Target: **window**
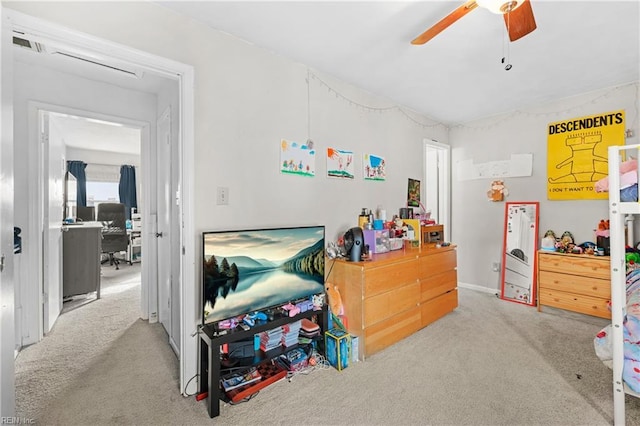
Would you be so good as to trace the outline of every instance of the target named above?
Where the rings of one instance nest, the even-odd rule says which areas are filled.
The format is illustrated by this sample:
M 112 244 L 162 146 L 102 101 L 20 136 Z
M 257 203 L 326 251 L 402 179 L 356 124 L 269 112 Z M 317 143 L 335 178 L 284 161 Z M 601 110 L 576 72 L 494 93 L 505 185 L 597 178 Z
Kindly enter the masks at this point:
M 102 202 L 120 202 L 119 193 L 119 180 L 120 176 L 119 169 L 120 167 L 116 165 L 108 165 L 88 163 L 86 169 L 86 194 L 87 206 L 96 206 Z
M 86 196 L 87 206 L 94 206 L 102 202 L 119 202 L 119 183 L 114 182 L 87 181 L 86 186 L 87 198 Z

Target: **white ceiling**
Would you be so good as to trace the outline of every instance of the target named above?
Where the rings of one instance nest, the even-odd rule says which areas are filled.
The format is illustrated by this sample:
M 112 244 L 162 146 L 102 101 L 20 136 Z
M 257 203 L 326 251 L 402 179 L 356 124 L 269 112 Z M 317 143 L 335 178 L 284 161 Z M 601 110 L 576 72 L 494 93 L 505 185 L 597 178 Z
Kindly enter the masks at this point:
M 51 114 L 50 119 L 50 124 L 55 127 L 60 133 L 67 147 L 94 150 L 139 156 L 141 153 L 141 129 L 127 126 L 117 123 L 70 115 L 56 114 Z
M 531 1 L 538 29 L 508 46 L 509 60 L 513 67 L 507 72 L 500 60 L 505 54 L 505 26 L 502 17 L 481 8 L 475 9 L 423 46 L 410 45 L 410 41 L 461 4 L 461 0 L 400 2 L 394 1 L 195 1 L 158 2 L 166 7 L 259 46 L 387 98 L 393 103 L 406 106 L 444 123 L 459 123 L 532 106 L 602 88 L 638 81 L 640 72 L 640 9 L 638 1 Z
M 410 45 L 411 40 L 460 5 L 463 1 L 425 1 L 417 2 L 373 1 L 336 2 L 324 1 L 202 1 L 159 2 L 164 6 L 259 46 L 387 98 L 390 103 L 406 106 L 444 123 L 460 123 L 541 104 L 553 100 L 640 80 L 640 1 L 555 1 L 531 0 L 538 30 L 509 45 L 509 61 L 514 67 L 507 72 L 500 60 L 505 54 L 505 27 L 502 17 L 480 8 L 475 9 L 423 46 Z M 136 72 L 138 79 L 98 65 L 52 53 L 60 47 L 45 47 L 45 53 L 38 54 L 20 47 L 14 49 L 16 60 L 63 71 L 83 77 L 149 93 L 158 93 L 162 85 L 172 83 L 167 78 L 98 58 L 99 62 Z M 112 126 L 84 120 L 65 119 L 63 129 L 65 139 L 70 146 L 126 153 L 139 153 L 139 131 L 126 126 Z
M 62 72 L 98 82 L 147 93 L 158 94 L 164 85 L 175 83 L 175 81 L 129 65 L 115 62 L 112 58 L 76 51 L 66 46 L 51 44 L 28 35 L 14 34 L 19 37 L 40 42 L 40 52 L 14 45 L 13 53 L 15 61 L 58 72 Z M 50 124 L 55 127 L 68 147 L 132 155 L 141 155 L 141 132 L 140 128 L 117 122 L 60 114 L 51 114 Z M 75 59 L 60 53 L 73 54 Z

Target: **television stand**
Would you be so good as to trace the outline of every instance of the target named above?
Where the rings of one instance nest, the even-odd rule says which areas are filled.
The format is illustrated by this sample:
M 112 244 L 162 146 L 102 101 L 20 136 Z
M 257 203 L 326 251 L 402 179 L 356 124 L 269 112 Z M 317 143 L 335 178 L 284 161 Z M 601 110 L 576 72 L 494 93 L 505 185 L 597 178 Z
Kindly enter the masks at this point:
M 212 325 L 205 325 L 200 332 L 200 343 L 199 394 L 208 392 L 206 403 L 209 416 L 213 418 L 220 415 L 220 398 L 223 394 L 220 388 L 221 367 L 220 362 L 220 348 L 223 344 L 248 339 L 254 335 L 277 327 L 295 322 L 304 318 L 310 318 L 317 315 L 322 334 L 328 329 L 328 307 L 325 303 L 321 310 L 311 310 L 300 313 L 292 317 L 284 316 L 278 317 L 271 321 L 256 322 L 255 326 L 247 330 L 237 327 L 232 330 L 226 330 L 225 334 L 217 333 Z M 246 366 L 257 365 L 265 361 L 276 357 L 297 347 L 295 345 L 287 348 L 275 349 L 266 354 L 260 350 L 256 351 L 253 360 Z

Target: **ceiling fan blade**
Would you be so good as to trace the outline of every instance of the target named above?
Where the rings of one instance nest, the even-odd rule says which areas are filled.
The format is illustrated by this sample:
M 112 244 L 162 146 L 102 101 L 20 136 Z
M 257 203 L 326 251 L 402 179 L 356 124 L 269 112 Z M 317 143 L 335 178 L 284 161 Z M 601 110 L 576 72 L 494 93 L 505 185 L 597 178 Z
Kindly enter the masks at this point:
M 430 28 L 410 42 L 414 45 L 420 45 L 424 44 L 461 18 L 469 12 L 477 7 L 477 4 L 475 0 L 470 0 L 457 8 L 452 12 Z
M 505 21 L 505 25 L 507 25 L 510 40 L 515 41 L 534 31 L 537 28 L 532 9 L 531 4 L 529 0 L 525 0 L 522 5 L 516 9 L 503 15 Z

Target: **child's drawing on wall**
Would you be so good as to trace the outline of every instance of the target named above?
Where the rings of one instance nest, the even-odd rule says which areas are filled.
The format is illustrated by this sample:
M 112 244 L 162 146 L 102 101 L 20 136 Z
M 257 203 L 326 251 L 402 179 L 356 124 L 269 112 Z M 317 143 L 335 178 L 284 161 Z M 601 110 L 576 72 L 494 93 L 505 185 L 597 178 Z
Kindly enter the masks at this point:
M 304 144 L 300 144 L 282 139 L 281 141 L 280 158 L 280 169 L 281 173 L 298 175 L 311 177 L 315 176 L 315 150 L 311 147 Z
M 353 152 L 351 151 L 341 150 L 333 148 L 327 148 L 327 176 L 331 177 L 347 179 L 354 179 L 354 169 Z
M 366 180 L 371 180 L 384 181 L 386 178 L 386 169 L 385 158 L 370 154 L 364 154 L 363 168 L 364 178 Z

